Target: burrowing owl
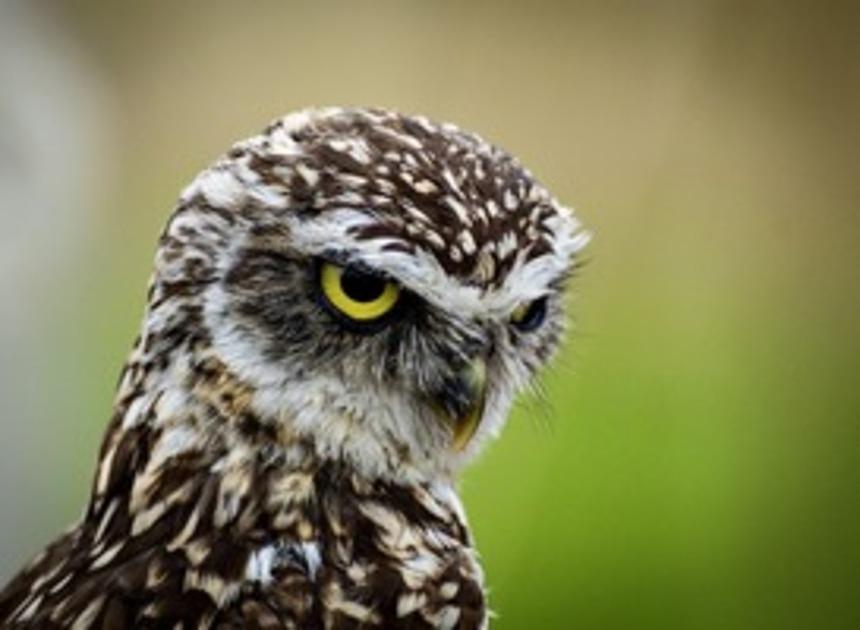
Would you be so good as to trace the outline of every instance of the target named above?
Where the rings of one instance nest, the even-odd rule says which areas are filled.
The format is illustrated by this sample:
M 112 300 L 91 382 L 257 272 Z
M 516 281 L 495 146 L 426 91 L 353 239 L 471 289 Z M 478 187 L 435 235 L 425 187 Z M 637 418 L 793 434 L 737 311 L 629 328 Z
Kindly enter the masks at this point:
M 274 122 L 262 134 L 238 144 L 186 188 L 160 240 L 141 333 L 124 368 L 88 504 L 81 521 L 36 558 L 0 595 L 0 620 L 6 626 L 97 628 L 193 627 L 328 628 L 381 627 L 481 628 L 488 625 L 482 574 L 454 485 L 457 473 L 503 425 L 513 398 L 555 352 L 564 327 L 562 290 L 586 238 L 577 221 L 509 154 L 454 126 L 378 110 L 330 109 L 297 113 Z

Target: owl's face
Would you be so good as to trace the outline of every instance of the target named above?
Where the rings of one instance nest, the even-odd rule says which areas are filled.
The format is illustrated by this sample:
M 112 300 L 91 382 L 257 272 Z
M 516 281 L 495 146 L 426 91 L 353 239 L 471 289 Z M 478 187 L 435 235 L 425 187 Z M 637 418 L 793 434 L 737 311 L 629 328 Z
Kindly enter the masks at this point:
M 450 475 L 474 454 L 486 439 L 500 430 L 514 397 L 554 353 L 564 328 L 563 289 L 577 251 L 586 243 L 576 221 L 506 153 L 452 127 L 378 111 L 326 110 L 293 115 L 275 123 L 263 135 L 240 144 L 189 187 L 161 242 L 152 300 L 157 301 L 171 284 L 182 282 L 200 289 L 180 294 L 176 304 L 206 331 L 207 348 L 252 393 L 250 411 L 313 444 L 321 456 L 347 460 L 374 475 L 419 476 Z M 165 324 L 155 308 L 149 316 L 150 328 Z

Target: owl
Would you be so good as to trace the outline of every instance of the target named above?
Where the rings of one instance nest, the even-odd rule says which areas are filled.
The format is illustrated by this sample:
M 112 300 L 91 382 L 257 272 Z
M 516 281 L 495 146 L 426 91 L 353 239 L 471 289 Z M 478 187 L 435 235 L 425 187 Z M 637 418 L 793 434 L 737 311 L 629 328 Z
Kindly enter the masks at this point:
M 298 112 L 275 121 L 259 135 L 239 143 L 185 188 L 159 240 L 141 331 L 122 373 L 87 505 L 80 521 L 37 556 L 0 594 L 0 623 L 5 627 L 72 628 L 486 628 L 489 622 L 483 575 L 456 487 L 457 474 L 502 428 L 516 394 L 529 384 L 558 348 L 564 328 L 563 292 L 588 237 L 577 220 L 509 154 L 455 126 L 377 109 L 333 108 Z

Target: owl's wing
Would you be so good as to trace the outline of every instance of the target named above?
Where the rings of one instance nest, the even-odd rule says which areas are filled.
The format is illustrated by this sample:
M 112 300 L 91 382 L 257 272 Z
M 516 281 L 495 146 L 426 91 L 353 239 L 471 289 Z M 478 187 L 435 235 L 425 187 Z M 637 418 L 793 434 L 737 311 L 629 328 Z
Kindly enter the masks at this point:
M 52 545 L 29 567 L 10 583 L 0 598 L 0 627 L 67 628 L 91 628 L 190 627 L 250 627 L 274 628 L 306 627 L 313 601 L 312 584 L 301 562 L 281 563 L 275 571 L 279 586 L 277 595 L 261 582 L 244 575 L 201 571 L 192 566 L 182 550 L 171 551 L 159 545 L 132 556 L 93 568 L 88 551 L 76 546 L 74 541 L 80 535 L 75 531 L 64 536 Z M 245 555 L 241 545 L 222 545 L 219 553 L 230 554 L 232 549 L 239 559 Z
M 75 545 L 78 531 L 65 535 L 45 551 L 39 558 L 11 582 L 0 597 L 0 627 L 65 628 L 136 628 L 159 627 L 245 627 L 276 628 L 307 627 L 313 601 L 312 584 L 300 562 L 278 567 L 279 588 L 276 594 L 260 582 L 243 576 L 201 571 L 192 567 L 182 550 L 171 551 L 159 545 L 132 556 L 93 568 L 89 552 Z M 241 545 L 221 545 L 220 553 L 230 554 L 232 549 L 240 559 L 244 555 Z
M 254 488 L 254 471 L 248 471 L 250 477 L 235 477 L 235 471 L 212 471 L 212 455 L 186 453 L 163 464 L 158 470 L 138 470 L 135 461 L 147 437 L 129 432 L 114 449 L 101 492 L 97 492 L 82 522 L 47 548 L 0 593 L 0 627 L 76 628 L 171 627 L 307 627 L 314 599 L 309 563 L 300 545 L 292 545 L 282 530 L 272 542 L 272 524 L 262 502 L 230 490 L 233 484 Z

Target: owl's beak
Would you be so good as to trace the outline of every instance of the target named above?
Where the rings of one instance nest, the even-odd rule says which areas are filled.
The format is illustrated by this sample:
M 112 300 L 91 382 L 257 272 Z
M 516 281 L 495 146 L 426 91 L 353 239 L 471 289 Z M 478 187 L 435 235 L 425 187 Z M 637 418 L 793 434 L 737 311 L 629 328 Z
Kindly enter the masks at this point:
M 453 434 L 452 447 L 456 452 L 463 450 L 475 433 L 483 416 L 486 393 L 487 374 L 485 361 L 481 358 L 475 358 L 450 379 L 439 394 L 437 400 L 440 414 L 451 429 Z

